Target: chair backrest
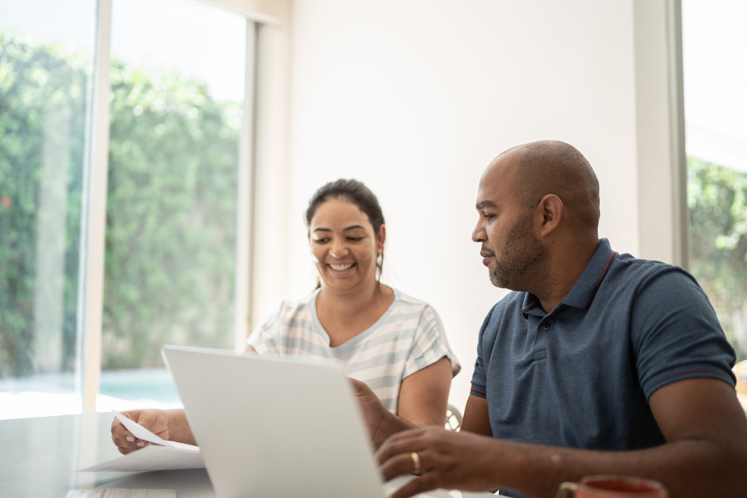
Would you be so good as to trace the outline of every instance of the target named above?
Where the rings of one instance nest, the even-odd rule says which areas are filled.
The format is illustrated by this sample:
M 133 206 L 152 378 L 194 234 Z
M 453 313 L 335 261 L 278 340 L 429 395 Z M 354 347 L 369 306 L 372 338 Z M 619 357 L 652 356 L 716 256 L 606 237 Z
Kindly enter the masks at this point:
M 459 431 L 462 424 L 462 415 L 459 410 L 459 409 L 449 403 L 447 406 L 447 420 L 445 426 L 446 430 Z

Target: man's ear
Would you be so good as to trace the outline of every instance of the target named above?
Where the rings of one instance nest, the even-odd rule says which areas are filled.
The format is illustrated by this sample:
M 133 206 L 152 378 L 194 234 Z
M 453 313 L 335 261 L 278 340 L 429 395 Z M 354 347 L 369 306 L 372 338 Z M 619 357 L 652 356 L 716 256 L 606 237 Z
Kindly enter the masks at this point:
M 540 201 L 537 207 L 537 215 L 540 219 L 539 234 L 540 237 L 546 237 L 556 230 L 560 223 L 563 213 L 563 202 L 556 194 L 546 194 Z

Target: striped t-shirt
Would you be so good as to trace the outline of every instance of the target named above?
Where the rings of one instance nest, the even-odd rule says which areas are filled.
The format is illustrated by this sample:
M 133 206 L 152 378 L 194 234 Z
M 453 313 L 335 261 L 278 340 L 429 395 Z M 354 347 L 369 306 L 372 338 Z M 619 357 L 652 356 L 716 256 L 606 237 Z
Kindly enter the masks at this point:
M 316 311 L 316 299 L 319 289 L 302 299 L 294 302 L 283 301 L 278 311 L 274 313 L 252 333 L 247 342 L 261 355 L 268 354 L 296 357 L 309 357 L 336 360 L 340 362 L 346 375 L 364 382 L 371 388 L 389 411 L 396 415 L 400 385 L 404 378 L 436 362 L 445 356 L 451 361 L 453 376 L 462 368 L 448 343 L 441 320 L 433 308 L 425 302 L 412 298 L 393 289 L 394 299 L 392 304 L 373 326 L 338 347 L 329 347 L 329 337 L 319 321 Z

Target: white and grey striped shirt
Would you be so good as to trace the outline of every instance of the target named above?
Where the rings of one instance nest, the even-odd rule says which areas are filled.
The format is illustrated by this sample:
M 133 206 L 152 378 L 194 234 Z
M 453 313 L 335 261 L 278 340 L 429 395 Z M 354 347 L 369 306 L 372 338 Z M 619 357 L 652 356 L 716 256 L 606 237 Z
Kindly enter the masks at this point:
M 374 392 L 389 411 L 396 414 L 400 385 L 404 378 L 434 363 L 445 356 L 451 361 L 453 376 L 462 368 L 448 343 L 441 320 L 433 308 L 425 302 L 410 297 L 394 289 L 394 301 L 374 325 L 354 338 L 337 347 L 329 347 L 329 337 L 319 321 L 316 311 L 318 289 L 299 301 L 282 303 L 279 310 L 274 313 L 252 333 L 247 342 L 261 355 L 269 353 L 283 356 L 334 359 L 341 363 L 346 375 L 365 382 Z

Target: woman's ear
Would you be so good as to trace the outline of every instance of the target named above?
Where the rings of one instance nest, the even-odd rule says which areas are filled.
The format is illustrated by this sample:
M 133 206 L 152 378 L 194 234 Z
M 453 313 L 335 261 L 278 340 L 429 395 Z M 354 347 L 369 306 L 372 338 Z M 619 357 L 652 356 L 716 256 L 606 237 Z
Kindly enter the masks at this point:
M 382 254 L 384 249 L 386 237 L 386 230 L 385 225 L 382 224 L 379 229 L 379 232 L 377 238 L 377 252 L 378 254 Z

